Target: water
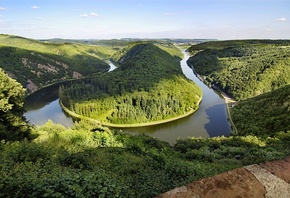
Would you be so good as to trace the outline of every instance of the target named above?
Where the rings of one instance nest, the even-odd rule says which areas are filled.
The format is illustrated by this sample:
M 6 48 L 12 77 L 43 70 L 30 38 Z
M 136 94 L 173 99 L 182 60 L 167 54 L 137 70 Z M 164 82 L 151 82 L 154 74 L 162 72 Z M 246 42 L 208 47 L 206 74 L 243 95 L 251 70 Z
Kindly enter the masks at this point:
M 122 129 L 125 133 L 140 134 L 144 133 L 170 143 L 175 143 L 177 138 L 183 139 L 194 136 L 195 137 L 201 137 L 205 138 L 224 135 L 226 136 L 230 134 L 231 130 L 229 123 L 227 120 L 226 105 L 223 99 L 216 93 L 197 78 L 188 66 L 186 61 L 189 57 L 183 50 L 184 58 L 181 62 L 181 67 L 185 76 L 195 82 L 198 86 L 202 88 L 203 95 L 203 99 L 198 110 L 193 114 L 187 117 L 171 122 L 153 126 L 133 128 L 128 128 Z M 54 86 L 53 90 L 49 90 L 49 88 L 42 90 L 40 94 L 36 93 L 35 96 L 32 96 L 27 99 L 26 106 L 27 113 L 24 114 L 32 124 L 38 125 L 42 125 L 49 119 L 56 123 L 62 124 L 66 126 L 71 126 L 73 122 L 71 118 L 63 112 L 58 102 L 58 88 Z
M 58 91 L 61 84 L 65 84 L 66 83 L 61 83 L 59 84 L 53 85 L 40 90 L 27 97 L 25 103 L 25 107 L 27 112 L 24 115 L 29 121 L 31 124 L 36 125 L 41 125 L 45 124 L 48 120 L 52 120 L 54 123 L 58 123 L 63 125 L 67 127 L 71 126 L 73 123 L 73 119 L 63 111 L 59 104 L 59 102 Z

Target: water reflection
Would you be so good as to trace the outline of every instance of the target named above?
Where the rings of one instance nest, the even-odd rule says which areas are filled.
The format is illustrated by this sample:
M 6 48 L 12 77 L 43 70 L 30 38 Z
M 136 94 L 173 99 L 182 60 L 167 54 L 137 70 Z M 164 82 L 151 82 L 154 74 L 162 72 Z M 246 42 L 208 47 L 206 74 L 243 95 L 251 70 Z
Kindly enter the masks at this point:
M 38 109 L 27 111 L 24 115 L 29 121 L 31 123 L 35 125 L 41 125 L 45 124 L 48 120 L 52 120 L 54 123 L 58 123 L 63 125 L 67 127 L 71 126 L 73 123 L 73 122 L 72 118 L 71 118 L 64 113 L 59 104 L 59 99 L 57 99 L 53 101 L 49 103 L 48 103 L 43 107 Z
M 209 120 L 209 122 L 204 125 L 204 127 L 207 131 L 210 137 L 226 135 L 229 135 L 228 130 L 225 131 L 224 120 L 223 114 L 226 114 L 226 110 L 225 109 L 224 104 L 219 104 L 215 105 L 206 109 L 205 112 Z M 221 116 L 216 116 L 220 114 Z

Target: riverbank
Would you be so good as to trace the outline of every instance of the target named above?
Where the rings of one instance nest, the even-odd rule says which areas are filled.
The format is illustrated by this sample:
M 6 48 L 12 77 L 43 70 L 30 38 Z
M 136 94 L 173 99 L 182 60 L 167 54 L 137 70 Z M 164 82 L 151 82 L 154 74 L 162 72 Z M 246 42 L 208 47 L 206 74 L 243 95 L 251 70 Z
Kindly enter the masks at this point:
M 214 90 L 218 91 L 219 95 L 223 98 L 226 104 L 226 108 L 228 117 L 228 119 L 232 127 L 232 133 L 235 135 L 239 134 L 238 133 L 238 131 L 232 119 L 232 117 L 230 111 L 230 105 L 231 107 L 237 103 L 237 101 L 230 97 L 224 92 L 220 89 L 214 85 L 211 85 L 211 86 Z
M 232 119 L 232 117 L 230 111 L 230 105 L 232 108 L 232 104 L 236 104 L 237 102 L 237 101 L 233 99 L 233 98 L 229 96 L 224 92 L 216 86 L 214 84 L 210 85 L 206 84 L 205 81 L 204 77 L 203 77 L 195 71 L 194 67 L 188 63 L 187 63 L 189 67 L 190 67 L 197 78 L 202 82 L 209 87 L 213 89 L 222 97 L 225 102 L 226 106 L 226 109 L 228 120 L 230 123 L 232 129 L 232 133 L 235 135 L 239 134 L 238 133 L 238 131 Z
M 107 127 L 118 128 L 135 128 L 139 127 L 152 126 L 166 123 L 178 120 L 182 118 L 184 118 L 196 112 L 197 111 L 202 100 L 202 96 L 201 96 L 197 104 L 197 108 L 195 109 L 193 109 L 186 113 L 182 115 L 175 117 L 158 121 L 156 121 L 145 123 L 127 124 L 117 124 L 109 123 L 101 121 L 87 117 L 79 115 L 65 107 L 62 103 L 60 99 L 59 102 L 59 103 L 61 107 L 66 113 L 75 118 L 87 120 L 94 122 Z

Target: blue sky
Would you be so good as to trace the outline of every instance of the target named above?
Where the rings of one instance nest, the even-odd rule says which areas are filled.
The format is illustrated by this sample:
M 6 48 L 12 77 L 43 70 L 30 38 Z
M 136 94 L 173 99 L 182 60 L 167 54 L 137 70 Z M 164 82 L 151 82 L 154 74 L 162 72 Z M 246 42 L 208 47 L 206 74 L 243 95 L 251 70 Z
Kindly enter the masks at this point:
M 37 39 L 58 38 L 81 39 L 139 38 L 211 38 L 224 40 L 229 39 L 249 39 L 253 38 L 262 39 L 290 39 L 290 0 L 0 0 L 0 33 L 17 35 L 25 37 Z

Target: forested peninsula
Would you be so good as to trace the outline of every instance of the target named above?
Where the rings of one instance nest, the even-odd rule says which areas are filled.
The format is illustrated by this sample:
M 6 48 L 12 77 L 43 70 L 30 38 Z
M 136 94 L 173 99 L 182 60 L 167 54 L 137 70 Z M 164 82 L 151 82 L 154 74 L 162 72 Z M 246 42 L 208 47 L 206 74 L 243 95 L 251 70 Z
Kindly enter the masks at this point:
M 156 124 L 156 121 L 167 121 L 173 118 L 181 116 L 185 114 L 192 113 L 197 110 L 201 99 L 201 90 L 192 82 L 185 77 L 180 67 L 180 57 L 174 56 L 163 50 L 152 42 L 135 42 L 130 45 L 120 53 L 116 55 L 118 68 L 111 72 L 101 75 L 88 77 L 78 81 L 62 87 L 60 91 L 60 98 L 63 105 L 71 111 L 79 115 L 100 121 L 104 124 L 118 126 L 135 126 L 131 124 L 141 124 L 148 123 Z

